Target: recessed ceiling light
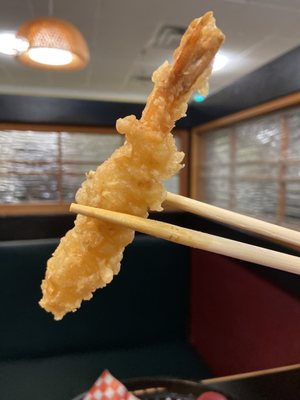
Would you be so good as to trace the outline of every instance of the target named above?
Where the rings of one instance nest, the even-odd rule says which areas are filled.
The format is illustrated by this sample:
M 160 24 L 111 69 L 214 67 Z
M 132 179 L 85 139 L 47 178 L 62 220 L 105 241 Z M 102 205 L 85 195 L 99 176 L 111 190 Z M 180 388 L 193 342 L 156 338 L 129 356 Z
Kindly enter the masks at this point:
M 228 57 L 220 53 L 217 53 L 214 59 L 213 66 L 213 72 L 219 71 L 220 70 L 225 67 L 225 65 L 229 62 Z
M 15 33 L 11 32 L 2 32 L 4 33 L 0 33 L 0 53 L 7 55 L 16 55 L 22 52 L 27 50 L 29 44 L 28 44 L 27 40 L 24 39 L 19 37 L 16 37 Z

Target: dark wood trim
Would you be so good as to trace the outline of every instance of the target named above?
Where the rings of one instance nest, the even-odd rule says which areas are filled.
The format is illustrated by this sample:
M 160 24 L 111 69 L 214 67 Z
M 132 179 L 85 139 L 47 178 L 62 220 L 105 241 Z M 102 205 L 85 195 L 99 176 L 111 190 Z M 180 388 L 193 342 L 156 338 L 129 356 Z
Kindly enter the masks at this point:
M 282 109 L 296 105 L 300 103 L 300 91 L 297 93 L 259 105 L 236 113 L 232 114 L 226 116 L 195 127 L 191 131 L 198 134 L 212 130 L 222 128 L 229 125 L 263 115 Z
M 190 168 L 190 142 L 189 144 L 190 137 L 189 132 L 188 130 L 178 129 L 174 129 L 174 134 L 180 138 L 181 145 L 181 149 L 179 149 L 185 153 L 185 156 L 183 162 L 184 166 L 179 173 L 180 178 L 179 188 L 180 194 L 184 196 L 188 196 L 189 194 L 189 178 L 190 172 L 189 174 Z
M 0 204 L 0 216 L 8 216 L 31 215 L 39 215 L 60 214 L 65 214 L 69 213 L 69 209 L 70 203 L 51 203 L 45 204 L 37 202 L 38 203 L 8 204 Z
M 202 144 L 202 139 L 200 135 L 196 134 L 192 130 L 191 139 L 191 158 L 190 163 L 191 173 L 190 194 L 192 198 L 197 199 L 202 198 L 203 193 L 203 189 L 202 184 L 199 178 L 199 171 L 200 167 L 205 161 L 206 153 Z
M 65 125 L 47 124 L 31 123 L 33 124 L 19 123 L 6 123 L 0 122 L 0 130 L 15 130 L 26 131 L 31 130 L 41 132 L 61 132 L 82 133 L 111 134 L 117 133 L 116 129 L 111 126 L 99 126 L 77 125 Z

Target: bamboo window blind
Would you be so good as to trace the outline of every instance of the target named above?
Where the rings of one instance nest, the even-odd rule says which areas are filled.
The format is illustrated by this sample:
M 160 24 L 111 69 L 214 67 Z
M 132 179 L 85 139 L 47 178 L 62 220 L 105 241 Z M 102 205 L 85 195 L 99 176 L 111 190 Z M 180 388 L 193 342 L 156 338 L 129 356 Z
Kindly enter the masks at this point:
M 255 117 L 204 132 L 194 132 L 193 143 L 195 148 L 193 165 L 194 173 L 193 185 L 194 189 L 194 197 L 202 201 L 241 213 L 263 219 L 278 224 L 300 228 L 300 105 L 294 107 Z
M 80 129 L 76 130 L 54 129 L 49 126 L 42 129 L 15 126 L 12 130 L 12 127 L 0 129 L 0 213 L 14 213 L 13 209 L 19 210 L 17 214 L 22 212 L 22 206 L 34 205 L 32 212 L 37 211 L 38 207 L 45 204 L 54 206 L 52 212 L 55 212 L 57 205 L 68 204 L 73 201 L 76 192 L 85 178 L 85 172 L 94 169 L 111 155 L 113 151 L 123 143 L 124 137 L 116 133 L 115 129 Z M 183 176 L 177 175 L 166 182 L 167 189 L 176 193 L 181 193 L 185 191 L 184 187 Z M 184 150 L 186 136 L 182 130 L 175 136 L 178 148 Z M 48 207 L 47 212 L 52 209 Z M 67 206 L 63 210 L 67 211 Z

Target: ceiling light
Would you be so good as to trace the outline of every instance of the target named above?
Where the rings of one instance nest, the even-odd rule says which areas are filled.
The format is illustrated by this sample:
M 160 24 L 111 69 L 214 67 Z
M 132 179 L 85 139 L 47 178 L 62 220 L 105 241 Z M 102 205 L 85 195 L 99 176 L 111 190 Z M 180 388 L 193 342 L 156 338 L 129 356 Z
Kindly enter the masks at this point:
M 5 32 L 0 34 L 0 53 L 7 55 L 15 55 L 22 52 L 27 50 L 29 44 L 28 44 L 27 40 L 24 39 L 19 37 L 16 37 L 15 33 L 11 32 Z
M 225 65 L 229 62 L 228 57 L 224 56 L 223 54 L 217 53 L 214 59 L 213 66 L 213 72 L 219 71 L 220 70 L 225 67 Z
M 33 61 L 42 64 L 53 66 L 58 66 L 67 65 L 72 62 L 72 54 L 69 50 L 50 48 L 44 47 L 46 48 L 30 48 L 28 51 L 28 57 Z
M 22 25 L 18 31 L 18 36 L 23 37 L 28 41 L 29 45 L 28 49 L 24 52 L 18 55 L 17 58 L 24 63 L 30 66 L 42 68 L 61 70 L 71 70 L 82 69 L 89 63 L 89 50 L 86 42 L 79 30 L 68 22 L 52 17 L 36 18 Z

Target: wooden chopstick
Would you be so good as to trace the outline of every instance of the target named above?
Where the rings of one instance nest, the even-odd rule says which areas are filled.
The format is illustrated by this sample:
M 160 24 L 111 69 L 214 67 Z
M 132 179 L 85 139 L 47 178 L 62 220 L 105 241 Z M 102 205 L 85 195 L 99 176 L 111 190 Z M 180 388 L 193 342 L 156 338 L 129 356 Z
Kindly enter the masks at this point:
M 296 274 L 300 274 L 300 257 L 293 256 L 263 248 L 204 233 L 166 223 L 117 212 L 72 203 L 70 207 L 70 211 L 99 219 L 104 221 L 121 225 L 128 228 L 173 242 L 191 247 L 200 249 L 231 257 L 246 261 L 281 270 Z
M 296 250 L 300 250 L 300 232 L 250 217 L 211 205 L 192 199 L 179 195 L 168 192 L 165 203 L 171 206 L 184 211 L 190 212 L 197 215 L 235 227 L 248 232 L 254 233 L 269 239 L 278 243 L 286 245 Z

